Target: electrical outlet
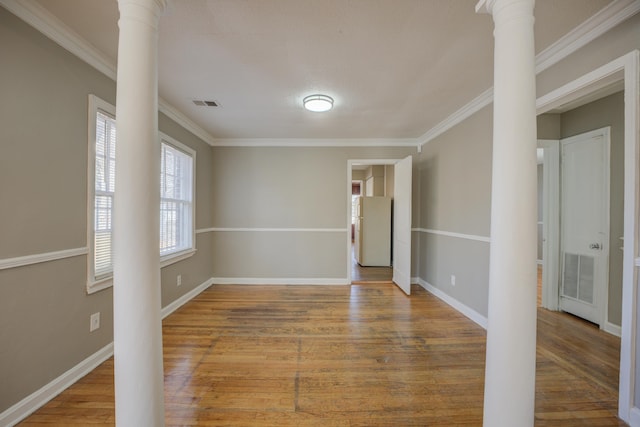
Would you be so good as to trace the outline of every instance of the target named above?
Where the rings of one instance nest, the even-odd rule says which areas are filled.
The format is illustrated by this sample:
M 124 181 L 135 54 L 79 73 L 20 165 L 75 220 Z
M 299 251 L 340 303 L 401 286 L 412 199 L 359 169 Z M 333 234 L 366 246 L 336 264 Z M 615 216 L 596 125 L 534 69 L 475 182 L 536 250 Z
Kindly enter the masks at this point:
M 452 286 L 455 286 L 456 284 L 456 277 L 455 275 L 451 275 L 450 278 L 450 282 Z
M 178 275 L 177 276 L 177 286 L 181 286 L 182 281 L 181 278 L 181 274 L 180 274 Z
M 100 328 L 100 312 L 99 312 L 92 314 L 90 317 L 90 332 L 92 332 Z

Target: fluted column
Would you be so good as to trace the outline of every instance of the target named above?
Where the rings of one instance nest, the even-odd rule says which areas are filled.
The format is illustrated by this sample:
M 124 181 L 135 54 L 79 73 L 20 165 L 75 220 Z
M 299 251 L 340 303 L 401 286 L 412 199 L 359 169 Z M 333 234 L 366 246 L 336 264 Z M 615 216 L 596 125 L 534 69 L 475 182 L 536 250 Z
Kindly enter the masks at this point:
M 160 155 L 158 139 L 157 46 L 159 17 L 166 6 L 166 0 L 118 0 L 120 14 L 119 29 L 116 118 L 117 134 L 116 159 L 116 183 L 114 207 L 114 334 L 116 423 L 119 427 L 153 427 L 164 426 L 164 410 L 159 251 L 159 196 Z
M 533 17 L 534 0 L 481 0 L 476 9 L 491 13 L 495 24 L 493 150 L 490 273 L 484 407 L 484 425 L 492 427 L 534 426 L 534 415 L 536 354 L 536 288 L 537 284 L 536 253 L 537 194 L 535 80 L 535 62 Z

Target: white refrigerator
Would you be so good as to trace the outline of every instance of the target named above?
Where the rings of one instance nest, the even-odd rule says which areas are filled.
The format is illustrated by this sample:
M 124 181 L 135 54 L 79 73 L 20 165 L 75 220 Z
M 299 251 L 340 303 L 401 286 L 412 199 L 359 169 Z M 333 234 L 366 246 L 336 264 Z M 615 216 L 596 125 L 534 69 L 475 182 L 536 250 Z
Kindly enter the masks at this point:
M 391 266 L 391 198 L 387 197 L 359 197 L 356 204 L 356 218 L 354 242 L 355 246 L 356 261 L 363 266 Z

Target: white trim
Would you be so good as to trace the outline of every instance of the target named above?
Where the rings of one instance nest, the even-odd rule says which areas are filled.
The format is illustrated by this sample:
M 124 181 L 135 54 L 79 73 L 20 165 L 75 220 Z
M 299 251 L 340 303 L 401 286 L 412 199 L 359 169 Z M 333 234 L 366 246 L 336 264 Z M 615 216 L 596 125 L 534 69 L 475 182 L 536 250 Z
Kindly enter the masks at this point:
M 159 110 L 186 129 L 212 146 L 393 146 L 417 146 L 419 152 L 422 146 L 472 115 L 493 101 L 493 88 L 489 88 L 481 94 L 429 130 L 418 138 L 362 139 L 237 139 L 217 139 L 163 99 L 159 98 Z M 71 53 L 115 81 L 117 75 L 115 61 L 109 58 L 85 40 L 34 0 L 0 0 L 1 5 Z M 536 73 L 543 71 L 561 60 L 612 28 L 640 11 L 640 0 L 616 0 L 610 4 L 561 38 L 536 56 Z
M 0 259 L 0 270 L 20 267 L 40 263 L 59 260 L 88 254 L 88 248 L 86 247 L 85 247 L 56 251 L 36 254 L 4 259 Z
M 224 228 L 218 227 L 211 227 L 213 228 L 202 229 L 197 232 L 201 233 L 206 232 L 347 232 L 349 228 L 271 228 L 231 227 Z
M 167 255 L 160 258 L 160 268 L 164 268 L 168 266 L 184 260 L 194 255 L 198 251 L 195 249 L 188 249 L 188 250 Z M 89 280 L 87 283 L 87 294 L 92 294 L 111 287 L 113 286 L 113 274 L 108 274 L 110 275 L 97 280 Z
M 76 365 L 63 374 L 12 406 L 0 414 L 0 425 L 10 427 L 15 425 L 27 417 L 75 383 L 113 355 L 113 341 L 98 351 Z M 208 288 L 214 283 L 214 279 L 210 278 L 168 305 L 161 310 L 161 314 L 163 319 L 167 317 L 183 305 L 195 297 Z
M 351 283 L 345 278 L 251 278 L 229 277 L 217 277 L 212 279 L 212 283 L 218 285 L 348 285 Z
M 68 51 L 115 82 L 117 78 L 116 62 L 92 45 L 52 14 L 45 8 L 33 0 L 0 0 L 1 5 L 63 48 Z M 158 110 L 166 115 L 184 128 L 203 140 L 210 145 L 214 145 L 217 141 L 213 136 L 173 106 L 163 99 L 158 98 Z
M 417 278 L 417 283 L 426 290 L 477 324 L 486 330 L 487 329 L 488 319 L 484 316 L 437 288 L 420 278 Z
M 210 278 L 190 291 L 186 293 L 174 301 L 163 308 L 162 307 L 161 314 L 163 320 L 179 308 L 191 300 L 214 284 L 214 279 Z
M 211 227 L 209 228 L 196 229 L 195 232 L 197 234 L 207 233 L 216 231 L 216 229 Z
M 0 4 L 12 13 L 53 41 L 105 75 L 115 81 L 117 73 L 115 62 L 93 46 L 64 23 L 52 14 L 45 8 L 33 0 L 0 0 Z
M 197 251 L 194 243 L 194 248 L 188 249 L 184 251 L 173 253 L 160 258 L 160 269 L 186 259 L 194 255 Z
M 111 276 L 97 279 L 94 270 L 94 246 L 95 232 L 94 228 L 95 212 L 95 174 L 96 152 L 96 129 L 97 113 L 101 112 L 115 119 L 116 115 L 116 110 L 115 106 L 92 94 L 88 94 L 88 112 L 87 118 L 88 122 L 87 149 L 87 216 L 87 248 L 88 252 L 87 263 L 87 278 L 86 289 L 88 294 L 92 294 L 101 290 L 111 287 L 113 282 Z
M 622 331 L 622 330 L 621 326 L 613 324 L 608 321 L 606 321 L 603 326 L 602 329 L 606 332 L 618 337 L 621 337 Z
M 353 175 L 352 173 L 354 165 L 364 165 L 368 166 L 373 165 L 393 165 L 402 159 L 348 159 L 347 162 L 346 198 L 347 210 L 346 214 L 347 214 L 346 222 L 348 226 L 346 230 L 346 250 L 345 255 L 347 262 L 346 279 L 349 284 L 352 280 L 352 256 L 351 249 L 352 241 L 351 237 L 352 211 L 352 187 Z M 364 188 L 361 184 L 361 195 Z
M 634 266 L 636 267 L 640 267 L 640 257 L 636 258 L 635 258 L 634 262 Z
M 15 425 L 24 419 L 61 393 L 70 386 L 86 375 L 113 355 L 113 343 L 110 343 L 44 386 L 39 389 L 12 406 L 0 414 L 0 425 L 10 427 Z
M 637 231 L 638 225 L 638 203 L 639 195 L 638 178 L 640 171 L 636 162 L 640 143 L 638 131 L 640 127 L 638 116 L 640 109 L 639 77 L 640 63 L 640 51 L 634 50 L 563 86 L 537 99 L 536 103 L 539 114 L 576 99 L 602 85 L 603 80 L 608 83 L 617 79 L 623 74 L 625 88 L 624 153 L 625 164 L 624 191 L 624 244 L 621 337 L 619 389 L 619 404 L 618 415 L 624 422 L 629 422 L 635 398 L 636 352 L 636 325 L 635 320 L 637 308 L 636 301 L 637 295 L 636 284 L 638 275 L 635 267 L 638 245 Z
M 540 115 L 560 106 L 567 103 L 567 99 L 574 100 L 607 86 L 614 82 L 623 78 L 622 74 L 626 62 L 628 61 L 627 54 L 608 63 L 566 84 L 544 95 L 537 98 L 536 103 L 537 114 Z
M 107 276 L 98 280 L 87 280 L 86 290 L 88 295 L 93 294 L 102 290 L 109 288 L 113 286 L 113 279 L 112 275 Z
M 417 140 L 419 145 L 422 146 L 439 136 L 476 113 L 488 105 L 493 102 L 493 86 L 483 92 L 475 98 L 422 135 Z
M 612 28 L 620 24 L 640 11 L 640 0 L 615 0 L 584 22 L 565 35 L 541 52 L 536 55 L 535 62 L 536 75 L 560 61 Z M 471 116 L 486 106 L 493 102 L 493 86 L 482 93 L 458 110 L 436 125 L 417 139 L 419 145 L 424 145 Z
M 560 256 L 559 249 L 559 237 L 560 169 L 560 140 L 537 140 L 537 147 L 543 149 L 543 223 L 543 230 L 542 235 L 543 239 L 542 258 L 543 267 L 542 288 L 542 306 L 550 310 L 557 311 L 558 307 L 559 289 L 558 291 L 559 263 Z
M 640 11 L 640 1 L 636 0 L 616 0 L 609 4 L 585 21 L 573 29 L 541 52 L 536 55 L 536 61 L 535 72 L 538 74 L 552 66 L 632 16 Z
M 209 133 L 190 119 L 187 116 L 163 99 L 159 97 L 158 102 L 158 110 L 178 124 L 211 146 L 215 145 L 217 140 Z
M 629 423 L 630 427 L 640 427 L 640 408 L 633 406 L 630 412 L 630 418 Z
M 412 231 L 425 233 L 444 236 L 452 237 L 469 240 L 484 242 L 489 243 L 491 242 L 491 238 L 486 236 L 474 235 L 452 232 L 447 231 L 430 229 L 420 228 L 413 228 Z
M 538 259 L 536 262 L 537 265 L 543 265 L 543 261 L 542 259 Z
M 414 147 L 418 145 L 418 141 L 414 138 L 310 138 L 226 138 L 222 139 L 218 139 L 211 145 L 218 146 L 251 147 Z
M 165 144 L 191 157 L 191 218 L 191 246 L 176 252 L 172 252 L 161 257 L 161 268 L 192 256 L 196 250 L 196 230 L 195 226 L 196 222 L 196 187 L 197 183 L 196 181 L 197 171 L 196 167 L 197 161 L 197 151 L 172 137 L 164 133 L 159 131 L 158 134 L 160 145 Z

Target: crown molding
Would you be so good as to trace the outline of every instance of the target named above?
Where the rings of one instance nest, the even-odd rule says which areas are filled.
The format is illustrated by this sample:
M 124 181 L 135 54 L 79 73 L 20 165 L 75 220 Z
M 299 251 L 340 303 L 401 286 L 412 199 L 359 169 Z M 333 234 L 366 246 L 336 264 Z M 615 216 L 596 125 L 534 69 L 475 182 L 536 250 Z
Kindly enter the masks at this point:
M 640 0 L 615 0 L 588 19 L 570 31 L 551 45 L 536 55 L 536 63 L 535 67 L 536 75 L 552 66 L 608 31 L 636 14 L 640 11 Z
M 493 86 L 485 91 L 441 122 L 436 125 L 424 134 L 418 138 L 418 142 L 421 146 L 429 142 L 453 127 L 471 116 L 486 106 L 493 102 Z
M 117 81 L 117 67 L 113 60 L 108 57 L 84 39 L 42 6 L 33 0 L 0 0 L 2 6 L 53 41 L 112 80 Z M 165 100 L 159 97 L 158 104 L 158 109 L 184 128 L 211 145 L 215 142 L 215 138 L 202 128 L 196 124 L 184 114 Z
M 166 115 L 181 126 L 201 139 L 211 146 L 215 146 L 217 140 L 208 132 L 194 122 L 179 110 L 163 99 L 159 97 L 158 102 L 158 110 Z
M 176 108 L 163 99 L 159 98 L 159 110 L 183 127 L 212 146 L 270 146 L 274 147 L 323 146 L 336 147 L 340 146 L 361 147 L 400 146 L 422 146 L 466 119 L 493 101 L 493 88 L 489 88 L 458 110 L 436 125 L 418 138 L 394 139 L 314 139 L 292 138 L 277 139 L 273 138 L 217 139 Z M 65 24 L 33 0 L 0 0 L 1 5 L 49 38 L 108 77 L 115 81 L 117 76 L 117 69 L 113 61 L 81 37 Z M 614 1 L 541 52 L 536 57 L 535 74 L 542 72 L 640 11 L 640 0 L 614 0 Z M 479 6 L 489 0 L 481 0 Z
M 116 79 L 116 67 L 112 60 L 76 33 L 64 23 L 39 4 L 32 0 L 0 0 L 2 6 L 50 39 L 105 75 L 115 81 Z
M 640 0 L 614 0 L 614 1 L 566 34 L 544 50 L 536 55 L 535 66 L 536 75 L 547 69 L 570 55 L 603 34 L 629 18 L 640 12 Z M 478 96 L 418 138 L 419 144 L 424 145 L 474 114 L 493 101 L 493 86 Z M 483 0 L 478 3 L 478 9 L 482 9 L 488 0 Z
M 320 138 L 228 138 L 226 139 L 218 139 L 211 145 L 215 146 L 252 147 L 418 147 L 418 141 L 413 138 L 327 138 L 326 139 Z

